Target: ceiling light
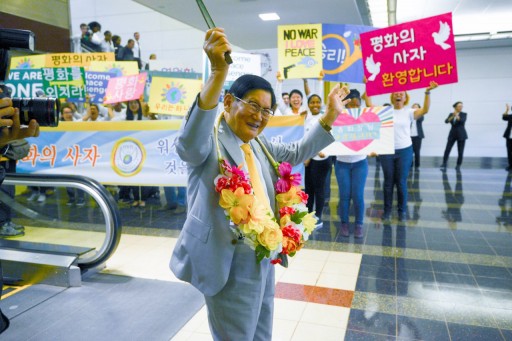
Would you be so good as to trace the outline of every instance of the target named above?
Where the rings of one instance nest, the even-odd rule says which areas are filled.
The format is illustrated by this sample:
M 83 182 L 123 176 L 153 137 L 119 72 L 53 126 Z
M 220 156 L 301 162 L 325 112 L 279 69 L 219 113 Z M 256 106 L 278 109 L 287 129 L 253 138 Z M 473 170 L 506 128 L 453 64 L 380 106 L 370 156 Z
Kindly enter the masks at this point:
M 277 13 L 273 12 L 274 13 L 265 13 L 259 14 L 259 17 L 264 21 L 272 21 L 279 20 L 280 18 Z

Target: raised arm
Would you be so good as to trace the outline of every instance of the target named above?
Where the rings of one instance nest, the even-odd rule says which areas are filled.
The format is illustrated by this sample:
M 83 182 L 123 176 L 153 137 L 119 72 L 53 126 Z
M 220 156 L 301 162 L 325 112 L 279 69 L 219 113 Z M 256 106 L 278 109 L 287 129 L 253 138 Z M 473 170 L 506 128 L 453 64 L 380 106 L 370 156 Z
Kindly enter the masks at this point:
M 430 106 L 430 91 L 438 87 L 438 85 L 436 82 L 432 81 L 431 83 L 430 81 L 430 86 L 426 89 L 425 94 L 423 107 L 418 109 L 414 111 L 414 119 L 416 120 L 428 113 Z
M 362 96 L 360 97 L 364 100 L 366 108 L 367 107 L 372 107 L 373 105 L 373 103 L 371 97 L 367 95 L 366 88 L 367 80 L 366 76 L 363 76 L 363 82 L 365 85 L 365 90 Z
M 229 64 L 226 63 L 224 55 L 225 52 L 231 52 L 231 47 L 222 28 L 214 28 L 208 31 L 207 31 L 203 48 L 209 58 L 211 65 L 211 73 L 199 96 L 199 107 L 204 110 L 214 109 L 217 106 L 229 68 Z
M 326 110 L 325 114 L 319 119 L 320 124 L 326 129 L 329 130 L 331 129 L 332 125 L 345 106 L 350 100 L 342 100 L 350 93 L 349 89 L 345 85 L 341 88 L 339 84 L 335 84 L 337 85 L 333 88 L 328 96 Z
M 276 81 L 275 92 L 278 108 L 282 115 L 285 115 L 285 113 L 288 107 L 284 102 L 283 98 L 282 97 L 282 87 L 283 79 L 281 74 L 279 70 L 276 74 Z
M 506 104 L 506 109 L 502 116 L 502 119 L 506 121 L 508 121 L 512 119 L 512 115 L 509 115 L 509 112 L 510 108 L 509 104 Z

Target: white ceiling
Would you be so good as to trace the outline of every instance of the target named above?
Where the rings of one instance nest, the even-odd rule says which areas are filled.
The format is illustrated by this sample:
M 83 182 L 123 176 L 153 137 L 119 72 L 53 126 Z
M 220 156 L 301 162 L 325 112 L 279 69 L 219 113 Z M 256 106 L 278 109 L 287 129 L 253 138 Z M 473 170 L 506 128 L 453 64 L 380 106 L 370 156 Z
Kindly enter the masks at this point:
M 247 50 L 273 48 L 277 47 L 277 26 L 291 24 L 322 23 L 368 25 L 370 20 L 367 14 L 366 0 L 211 0 L 203 1 L 216 25 L 225 28 L 232 43 Z M 397 23 L 415 20 L 448 12 L 453 12 L 454 33 L 457 35 L 479 33 L 494 33 L 502 31 L 512 31 L 512 0 L 397 0 Z M 137 2 L 154 10 L 203 31 L 207 28 L 195 0 L 134 0 Z M 275 12 L 281 17 L 279 21 L 262 22 L 257 14 Z M 388 0 L 378 0 L 385 4 Z

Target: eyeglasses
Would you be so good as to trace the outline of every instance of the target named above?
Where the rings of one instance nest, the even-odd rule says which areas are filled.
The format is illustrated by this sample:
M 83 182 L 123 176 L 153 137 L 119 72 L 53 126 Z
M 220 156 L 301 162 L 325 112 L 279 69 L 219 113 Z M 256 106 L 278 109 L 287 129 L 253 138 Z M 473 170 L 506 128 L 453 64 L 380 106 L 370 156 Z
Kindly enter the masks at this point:
M 274 113 L 271 109 L 267 109 L 263 108 L 259 105 L 253 102 L 248 102 L 244 100 L 233 95 L 234 98 L 239 101 L 248 106 L 248 110 L 250 114 L 255 114 L 261 112 L 262 116 L 265 118 L 269 118 L 269 117 L 274 115 Z

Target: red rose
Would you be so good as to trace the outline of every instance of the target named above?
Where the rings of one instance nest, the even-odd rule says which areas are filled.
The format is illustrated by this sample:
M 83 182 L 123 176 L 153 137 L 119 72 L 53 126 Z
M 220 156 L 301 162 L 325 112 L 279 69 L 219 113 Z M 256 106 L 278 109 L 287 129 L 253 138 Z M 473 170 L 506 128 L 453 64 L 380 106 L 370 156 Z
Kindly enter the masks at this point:
M 222 177 L 218 179 L 216 186 L 216 191 L 220 193 L 222 190 L 227 188 L 229 184 L 229 180 L 226 177 Z
M 280 216 L 282 217 L 286 215 L 291 215 L 295 213 L 296 211 L 293 207 L 289 206 L 282 207 L 279 211 Z
M 307 194 L 303 191 L 299 191 L 298 190 L 297 195 L 300 197 L 303 204 L 307 204 L 308 200 L 308 194 Z
M 293 239 L 297 244 L 300 243 L 301 235 L 300 231 L 294 228 L 290 225 L 283 227 L 282 230 L 283 237 L 287 237 Z

